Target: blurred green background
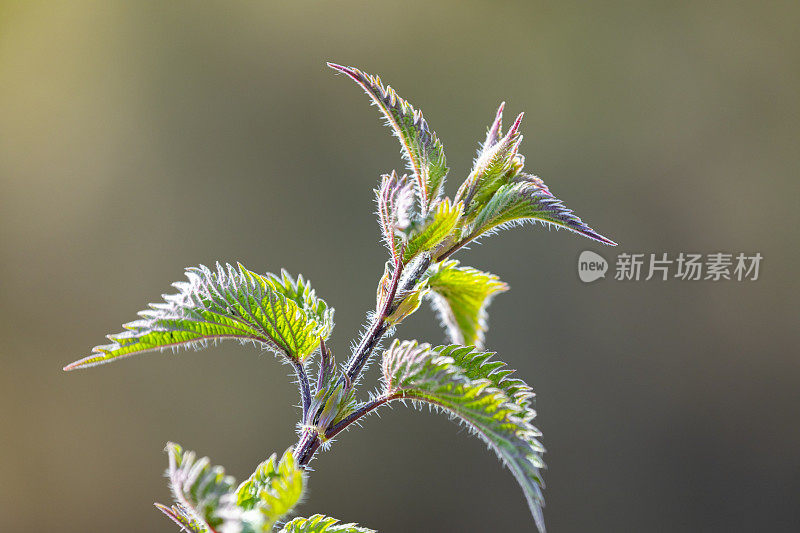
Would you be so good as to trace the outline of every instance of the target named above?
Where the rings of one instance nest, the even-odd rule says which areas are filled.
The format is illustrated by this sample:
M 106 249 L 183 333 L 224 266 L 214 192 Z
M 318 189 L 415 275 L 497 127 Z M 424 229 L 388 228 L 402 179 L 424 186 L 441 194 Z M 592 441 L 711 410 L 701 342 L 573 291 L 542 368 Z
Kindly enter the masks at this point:
M 535 388 L 547 464 L 546 517 L 550 531 L 797 531 L 800 524 L 800 361 L 798 357 L 798 177 L 800 169 L 800 9 L 797 2 L 270 2 L 38 1 L 0 2 L 0 510 L 2 532 L 174 531 L 150 503 L 166 500 L 164 442 L 172 439 L 213 459 L 241 480 L 265 456 L 294 442 L 296 391 L 276 358 L 230 343 L 198 353 L 154 354 L 70 375 L 60 372 L 181 278 L 183 266 L 239 259 L 254 270 L 303 272 L 338 313 L 332 346 L 341 361 L 370 306 L 385 254 L 377 239 L 372 190 L 380 173 L 402 167 L 397 146 L 356 86 L 323 66 L 328 59 L 376 72 L 424 112 L 448 148 L 451 195 L 464 177 L 498 102 L 506 99 L 508 115 L 526 110 L 523 150 L 531 169 L 593 227 L 621 243 L 618 249 L 602 248 L 576 235 L 533 228 L 505 232 L 458 256 L 463 262 L 497 273 L 514 288 L 493 303 L 488 343 Z M 332 451 L 317 457 L 303 514 L 321 512 L 390 532 L 533 530 L 528 511 L 514 479 L 479 442 L 443 416 L 396 408 L 339 437 Z M 608 279 L 584 286 L 576 276 L 576 256 L 588 248 L 613 260 L 618 252 L 760 252 L 765 257 L 758 282 L 620 282 Z M 401 328 L 400 337 L 440 342 L 444 336 L 426 309 Z

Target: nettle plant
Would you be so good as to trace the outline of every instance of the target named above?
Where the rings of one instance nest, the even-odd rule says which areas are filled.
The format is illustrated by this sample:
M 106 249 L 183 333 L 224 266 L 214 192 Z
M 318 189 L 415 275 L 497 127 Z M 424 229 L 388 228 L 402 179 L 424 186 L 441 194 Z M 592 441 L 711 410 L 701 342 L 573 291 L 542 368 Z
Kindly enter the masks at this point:
M 292 367 L 299 387 L 302 409 L 297 442 L 278 458 L 274 453 L 239 485 L 219 467 L 172 442 L 166 446 L 169 462 L 167 475 L 175 504 L 156 506 L 185 531 L 223 533 L 280 531 L 284 533 L 363 532 L 371 530 L 321 515 L 284 521 L 302 496 L 310 463 L 318 450 L 328 448 L 336 436 L 382 406 L 394 402 L 435 408 L 462 422 L 487 443 L 519 482 L 537 527 L 544 532 L 541 468 L 543 448 L 533 422 L 532 389 L 483 347 L 487 324 L 487 307 L 494 296 L 509 289 L 496 275 L 461 265 L 450 257 L 464 246 L 501 229 L 536 221 L 575 232 L 605 244 L 616 244 L 589 228 L 554 196 L 540 178 L 523 171 L 524 159 L 519 150 L 521 113 L 504 134 L 501 130 L 503 103 L 499 107 L 469 174 L 452 199 L 442 194 L 448 169 L 442 145 L 421 114 L 376 77 L 351 67 L 328 65 L 351 78 L 366 92 L 400 142 L 409 173 L 383 175 L 375 192 L 380 233 L 390 255 L 377 288 L 376 305 L 345 363 L 337 366 L 327 341 L 334 327 L 333 311 L 302 276 L 258 274 L 239 264 L 187 268 L 187 280 L 173 285 L 179 291 L 139 313 L 140 319 L 124 325 L 125 332 L 107 336 L 112 343 L 95 347 L 92 354 L 65 367 L 65 371 L 90 367 L 148 351 L 182 348 L 202 348 L 221 339 L 234 339 L 270 350 Z M 433 305 L 452 344 L 440 346 L 396 340 L 384 350 L 380 346 L 398 325 L 419 308 L 424 299 Z M 363 371 L 379 349 L 382 375 L 378 389 L 362 400 L 357 393 Z M 316 357 L 316 378 L 309 378 Z

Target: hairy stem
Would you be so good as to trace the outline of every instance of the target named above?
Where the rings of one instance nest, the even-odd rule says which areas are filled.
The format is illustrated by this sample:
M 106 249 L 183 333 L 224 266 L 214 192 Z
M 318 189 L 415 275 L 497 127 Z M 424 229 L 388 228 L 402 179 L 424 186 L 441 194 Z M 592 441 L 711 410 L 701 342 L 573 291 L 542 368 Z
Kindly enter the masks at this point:
M 403 264 L 398 260 L 390 283 L 389 292 L 381 312 L 377 315 L 367 334 L 363 338 L 356 351 L 351 358 L 346 374 L 352 382 L 356 381 L 373 351 L 390 326 L 387 322 L 387 318 L 395 311 L 402 301 L 395 302 L 395 296 L 398 292 L 403 293 L 412 289 L 427 270 L 431 263 L 431 259 L 428 255 L 418 263 L 412 273 L 400 288 L 399 283 L 403 268 Z
M 325 435 L 326 440 L 332 438 L 352 424 L 378 407 L 400 396 L 396 394 L 392 394 L 375 398 L 363 404 L 352 413 L 331 427 L 326 430 Z
M 375 398 L 363 404 L 348 416 L 326 430 L 324 436 L 326 440 L 332 438 L 342 431 L 368 414 L 378 407 L 401 396 L 399 393 L 395 393 Z M 318 448 L 320 447 L 322 440 L 316 428 L 305 428 L 295 449 L 294 453 L 300 467 L 304 467 L 310 462 Z
M 292 358 L 288 358 L 293 368 L 299 385 L 302 405 L 302 420 L 305 420 L 311 403 L 310 386 L 309 380 L 302 362 L 296 360 Z
M 306 467 L 321 444 L 318 431 L 312 428 L 305 428 L 297 445 L 294 450 L 294 455 L 300 467 Z
M 443 262 L 448 258 L 454 253 L 467 244 L 477 236 L 475 235 L 470 235 L 458 242 L 443 254 L 437 258 L 437 262 Z
M 366 363 L 375 347 L 380 341 L 389 326 L 386 322 L 391 313 L 394 299 L 396 294 L 403 269 L 403 264 L 399 258 L 395 262 L 393 274 L 390 283 L 383 305 L 379 313 L 377 313 L 374 320 L 367 333 L 362 339 L 358 347 L 350 359 L 345 375 L 352 382 L 356 380 Z
M 324 384 L 333 368 L 334 362 L 332 354 L 327 347 L 323 338 L 320 336 L 320 354 L 319 369 L 315 391 L 321 390 Z
M 431 263 L 431 257 L 427 256 L 420 261 L 402 287 L 399 286 L 403 265 L 399 258 L 395 263 L 395 270 L 392 277 L 386 299 L 380 313 L 377 314 L 367 333 L 362 339 L 358 347 L 351 358 L 346 370 L 340 380 L 346 382 L 355 382 L 374 349 L 381 340 L 389 327 L 387 319 L 401 302 L 394 303 L 395 295 L 399 292 L 405 292 L 411 290 L 428 269 Z M 307 427 L 303 431 L 294 452 L 299 465 L 304 468 L 311 460 L 322 443 L 318 429 Z M 380 405 L 395 398 L 391 397 L 381 397 L 365 404 L 356 411 L 326 431 L 325 437 L 333 436 Z

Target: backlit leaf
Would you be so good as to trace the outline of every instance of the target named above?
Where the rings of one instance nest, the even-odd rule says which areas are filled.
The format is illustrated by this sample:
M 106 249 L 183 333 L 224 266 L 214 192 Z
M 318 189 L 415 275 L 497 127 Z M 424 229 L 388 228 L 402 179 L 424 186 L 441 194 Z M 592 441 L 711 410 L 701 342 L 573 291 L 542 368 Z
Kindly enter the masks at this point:
M 280 531 L 280 533 L 375 533 L 375 530 L 357 526 L 351 523 L 341 523 L 336 519 L 318 514 L 306 518 L 296 518 L 286 524 Z
M 327 63 L 330 67 L 349 76 L 365 91 L 384 116 L 388 125 L 401 143 L 403 156 L 407 161 L 409 170 L 414 178 L 421 212 L 424 217 L 436 202 L 441 194 L 447 172 L 446 161 L 443 147 L 435 133 L 430 130 L 421 112 L 416 110 L 389 86 L 384 87 L 379 77 L 370 75 L 356 68 Z
M 506 183 L 518 173 L 524 165 L 524 158 L 517 152 L 523 137 L 518 133 L 523 114 L 519 115 L 505 136 L 496 138 L 500 133 L 500 121 L 502 117 L 502 104 L 495 122 L 490 129 L 486 141 L 474 162 L 473 168 L 469 175 L 458 191 L 455 200 L 463 202 L 467 207 L 467 212 L 471 214 L 486 202 L 502 184 Z
M 150 309 L 140 312 L 141 319 L 124 325 L 125 332 L 107 336 L 113 343 L 95 347 L 92 354 L 67 366 L 65 370 L 94 366 L 139 353 L 182 347 L 204 347 L 207 342 L 231 338 L 261 344 L 276 353 L 302 362 L 319 347 L 320 338 L 327 338 L 333 328 L 333 309 L 317 296 L 301 275 L 295 280 L 284 271 L 280 277 L 272 274 L 260 275 L 248 270 L 240 264 L 236 267 L 217 264 L 215 272 L 203 266 L 186 269 L 188 281 L 172 284 L 180 291 L 175 295 L 164 295 L 164 303 L 150 304 Z
M 184 451 L 178 444 L 169 443 L 166 449 L 169 458 L 168 479 L 176 505 L 170 508 L 162 505 L 156 505 L 159 509 L 177 523 L 194 531 L 206 531 L 222 525 L 224 521 L 223 514 L 234 506 L 232 491 L 235 481 L 231 476 L 226 475 L 222 467 L 211 465 L 207 457 L 198 459 L 192 451 Z
M 414 193 L 412 184 L 406 175 L 398 176 L 394 171 L 390 174 L 383 175 L 379 189 L 375 190 L 378 207 L 378 213 L 382 237 L 393 258 L 399 256 L 399 248 L 406 236 L 405 231 L 411 224 L 414 217 L 413 213 Z
M 501 104 L 475 161 L 471 172 L 458 191 L 454 201 L 464 203 L 464 228 L 458 246 L 497 230 L 526 222 L 538 221 L 544 224 L 567 229 L 602 243 L 612 245 L 617 244 L 599 234 L 586 224 L 553 195 L 541 179 L 523 171 L 525 160 L 518 150 L 522 140 L 519 130 L 522 114 L 518 116 L 504 136 L 501 131 L 502 115 L 504 104 Z
M 284 517 L 298 502 L 302 495 L 304 488 L 304 477 L 303 472 L 297 465 L 291 449 L 283 454 L 279 462 L 275 453 L 257 467 L 253 474 L 236 489 L 235 493 L 237 506 L 244 511 L 259 510 L 264 517 L 264 528 L 269 528 L 273 524 Z
M 509 379 L 507 372 L 484 352 L 458 346 L 433 348 L 410 341 L 401 342 L 395 341 L 383 355 L 382 368 L 386 396 L 392 399 L 411 400 L 439 407 L 462 421 L 487 443 L 514 475 L 522 489 L 536 524 L 540 531 L 544 533 L 542 483 L 540 470 L 543 466 L 541 455 L 544 451 L 537 438 L 541 433 L 530 424 L 535 414 L 529 405 L 530 389 L 519 381 Z
M 191 512 L 184 507 L 178 504 L 167 506 L 155 502 L 154 506 L 181 528 L 181 531 L 197 533 L 204 533 L 208 532 L 208 527 L 195 519 Z
M 566 229 L 605 244 L 616 245 L 613 241 L 599 234 L 586 224 L 549 191 L 539 179 L 534 176 L 526 176 L 500 186 L 470 224 L 467 240 L 471 240 L 491 232 L 527 222 L 540 222 L 544 224 Z
M 404 253 L 404 260 L 409 261 L 423 251 L 434 251 L 443 243 L 454 236 L 454 232 L 460 221 L 464 205 L 460 203 L 453 205 L 448 197 L 437 205 L 435 211 L 430 214 L 427 221 L 423 227 L 410 237 Z
M 464 345 L 473 345 L 479 348 L 483 346 L 488 323 L 486 309 L 496 294 L 509 290 L 508 286 L 496 276 L 470 267 L 460 267 L 458 261 L 451 260 L 440 263 L 434 266 L 427 280 L 431 290 L 428 295 L 443 324 L 452 343 Z
M 398 324 L 403 320 L 418 310 L 424 297 L 429 293 L 429 288 L 426 280 L 419 283 L 411 290 L 404 293 L 400 291 L 395 299 L 398 302 L 393 312 L 387 317 L 387 321 L 390 325 L 394 326 Z

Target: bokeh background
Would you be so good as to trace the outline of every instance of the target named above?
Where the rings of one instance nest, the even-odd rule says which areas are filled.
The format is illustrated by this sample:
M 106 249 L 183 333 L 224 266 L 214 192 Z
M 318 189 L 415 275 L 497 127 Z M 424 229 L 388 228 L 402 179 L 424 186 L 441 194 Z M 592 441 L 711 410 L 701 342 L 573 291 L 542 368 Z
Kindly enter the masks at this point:
M 80 373 L 60 372 L 182 277 L 183 266 L 239 259 L 254 270 L 302 272 L 337 310 L 333 346 L 341 361 L 372 302 L 386 252 L 378 245 L 372 191 L 380 173 L 402 167 L 397 146 L 355 85 L 323 66 L 330 59 L 378 73 L 423 111 L 448 148 L 451 195 L 464 177 L 498 102 L 507 100 L 507 114 L 526 111 L 523 148 L 528 166 L 593 227 L 622 243 L 618 249 L 602 248 L 576 235 L 534 228 L 505 232 L 460 255 L 462 262 L 497 273 L 514 288 L 493 303 L 488 343 L 535 388 L 547 463 L 546 517 L 550 531 L 797 531 L 800 526 L 800 363 L 798 359 L 798 177 L 800 169 L 800 9 L 796 2 L 272 2 L 0 1 L 0 527 L 3 532 L 174 531 L 150 503 L 166 500 L 164 443 L 171 439 L 212 458 L 241 480 L 264 457 L 295 442 L 296 391 L 276 358 L 233 343 L 198 353 L 153 354 Z M 396 408 L 339 438 L 333 450 L 317 457 L 303 514 L 321 512 L 385 531 L 532 531 L 528 510 L 513 478 L 477 440 L 442 416 Z M 579 282 L 576 257 L 587 248 L 613 259 L 619 252 L 761 252 L 765 259 L 757 282 Z M 400 330 L 401 337 L 441 342 L 444 336 L 428 311 L 421 311 Z

